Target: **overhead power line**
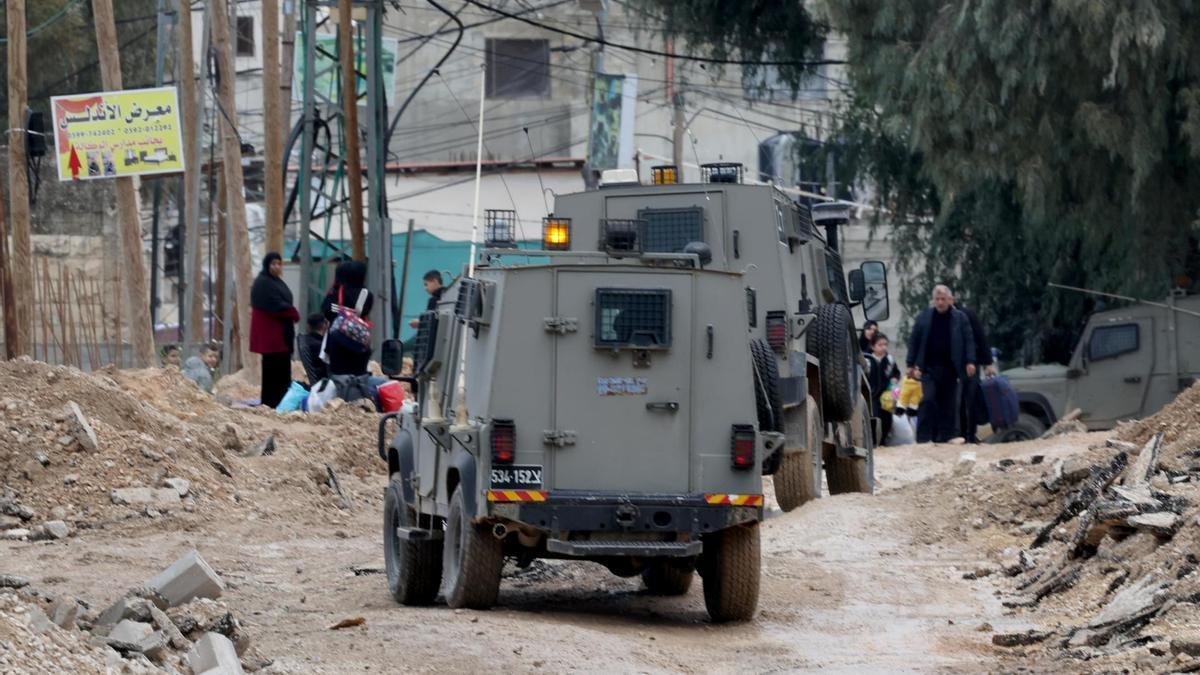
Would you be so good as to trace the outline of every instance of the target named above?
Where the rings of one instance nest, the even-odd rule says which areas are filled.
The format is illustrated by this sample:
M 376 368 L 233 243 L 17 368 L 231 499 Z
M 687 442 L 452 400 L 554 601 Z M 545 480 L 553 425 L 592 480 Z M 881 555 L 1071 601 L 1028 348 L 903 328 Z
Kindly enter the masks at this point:
M 734 59 L 725 59 L 677 54 L 630 45 L 615 43 L 598 36 L 589 35 L 553 26 L 491 6 L 477 0 L 465 0 L 470 4 L 508 18 L 516 20 L 538 28 L 606 46 L 670 59 L 728 65 L 777 66 L 798 66 L 839 65 L 847 63 L 842 60 L 780 61 L 769 61 Z

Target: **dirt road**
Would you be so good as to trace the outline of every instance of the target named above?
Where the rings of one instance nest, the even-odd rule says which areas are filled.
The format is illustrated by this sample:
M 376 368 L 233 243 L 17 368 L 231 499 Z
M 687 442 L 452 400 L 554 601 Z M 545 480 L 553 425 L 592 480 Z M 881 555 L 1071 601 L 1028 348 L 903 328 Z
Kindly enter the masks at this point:
M 966 528 L 970 514 L 955 511 L 953 500 L 939 498 L 946 481 L 930 479 L 951 472 L 963 446 L 882 448 L 876 457 L 880 494 L 824 498 L 788 515 L 774 511 L 763 529 L 763 584 L 758 619 L 743 625 L 710 625 L 705 614 L 699 583 L 685 597 L 665 599 L 646 595 L 637 579 L 619 579 L 597 565 L 550 561 L 522 570 L 507 568 L 498 608 L 485 612 L 403 608 L 394 603 L 386 590 L 380 540 L 381 474 L 343 480 L 356 497 L 355 511 L 328 518 L 290 518 L 304 508 L 279 484 L 274 494 L 255 496 L 259 505 L 252 514 L 187 520 L 175 532 L 149 527 L 88 531 L 54 544 L 0 542 L 4 571 L 26 576 L 49 591 L 86 598 L 100 608 L 195 546 L 232 586 L 223 599 L 238 612 L 258 652 L 273 662 L 267 672 L 523 671 L 720 672 L 823 670 L 836 672 L 979 671 L 994 669 L 1001 654 L 990 643 L 991 632 L 977 630 L 985 622 L 998 631 L 1024 629 L 1021 618 L 1006 616 L 990 580 L 966 581 L 961 575 L 985 562 L 986 552 L 940 532 Z M 1046 453 L 1051 458 L 1084 449 L 1095 436 L 1076 436 L 1036 443 L 978 447 L 979 463 Z M 343 618 L 365 617 L 363 626 L 335 631 L 327 627 Z

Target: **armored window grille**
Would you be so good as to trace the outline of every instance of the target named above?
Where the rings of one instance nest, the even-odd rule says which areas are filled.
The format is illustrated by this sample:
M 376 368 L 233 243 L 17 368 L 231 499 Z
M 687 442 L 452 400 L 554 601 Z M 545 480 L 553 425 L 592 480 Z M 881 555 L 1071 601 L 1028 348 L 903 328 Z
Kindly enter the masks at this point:
M 602 288 L 596 290 L 595 313 L 595 346 L 601 348 L 668 349 L 671 341 L 671 291 L 666 289 L 624 289 Z
M 836 252 L 829 250 L 826 254 L 826 272 L 829 285 L 837 301 L 845 304 L 849 304 L 849 295 L 840 255 Z
M 682 252 L 688 243 L 704 240 L 703 233 L 703 209 L 699 207 L 656 209 L 643 209 L 638 211 L 638 218 L 645 221 L 644 235 L 645 239 L 643 247 L 645 251 L 673 253 Z
M 636 254 L 643 251 L 644 239 L 645 221 L 640 219 L 602 219 L 601 223 L 602 237 L 601 246 L 606 252 L 614 254 Z
M 795 225 L 796 233 L 807 240 L 816 236 L 816 229 L 814 225 L 809 207 L 803 204 L 799 204 L 794 207 L 793 212 L 795 215 Z
M 436 341 L 438 323 L 436 311 L 426 311 L 420 315 L 417 331 L 414 341 L 413 359 L 414 363 L 414 373 L 421 374 L 432 358 L 433 349 Z
M 479 314 L 480 295 L 479 290 L 479 283 L 476 279 L 463 278 L 458 281 L 459 287 L 455 305 L 455 314 L 458 319 L 468 321 L 476 318 Z
M 1137 324 L 1122 324 L 1113 326 L 1101 326 L 1094 329 L 1088 343 L 1088 356 L 1091 361 L 1116 357 L 1139 349 L 1139 333 Z
M 516 248 L 515 230 L 516 226 L 516 212 L 512 210 L 504 210 L 486 209 L 485 214 L 485 246 L 489 248 Z
M 749 327 L 754 328 L 758 326 L 757 313 L 757 298 L 756 289 L 752 288 L 746 288 L 746 301 L 748 317 L 748 323 Z
M 702 182 L 707 183 L 725 183 L 738 184 L 742 183 L 744 168 L 742 164 L 738 163 L 709 163 L 701 165 Z

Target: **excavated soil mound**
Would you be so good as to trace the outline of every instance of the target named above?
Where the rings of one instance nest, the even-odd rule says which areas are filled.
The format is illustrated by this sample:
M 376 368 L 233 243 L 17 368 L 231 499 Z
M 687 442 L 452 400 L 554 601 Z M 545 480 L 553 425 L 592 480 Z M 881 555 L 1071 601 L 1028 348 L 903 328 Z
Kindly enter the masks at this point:
M 49 521 L 64 521 L 69 529 L 101 527 L 114 521 L 155 520 L 162 516 L 208 518 L 226 509 L 250 509 L 263 518 L 278 517 L 302 523 L 353 503 L 355 490 L 373 493 L 384 468 L 375 451 L 378 414 L 353 405 L 335 405 L 319 415 L 296 413 L 282 416 L 261 408 L 234 408 L 203 392 L 174 369 L 123 371 L 111 369 L 92 374 L 23 359 L 0 364 L 0 537 L 21 538 L 60 538 L 37 527 Z

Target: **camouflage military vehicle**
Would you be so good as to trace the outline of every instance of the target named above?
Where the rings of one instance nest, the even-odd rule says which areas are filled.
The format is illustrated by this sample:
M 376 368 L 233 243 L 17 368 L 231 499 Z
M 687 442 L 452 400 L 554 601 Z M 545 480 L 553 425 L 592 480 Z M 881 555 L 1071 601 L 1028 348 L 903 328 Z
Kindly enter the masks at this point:
M 888 317 L 887 275 L 883 262 L 869 261 L 846 276 L 837 247 L 837 229 L 848 222 L 848 208 L 835 204 L 818 205 L 812 211 L 772 185 L 743 183 L 741 164 L 711 164 L 702 166 L 702 184 L 674 184 L 675 167 L 654 167 L 654 184 L 642 185 L 635 179 L 611 182 L 597 190 L 555 197 L 555 216 L 569 220 L 580 238 L 603 239 L 603 223 L 621 220 L 641 229 L 644 250 L 660 253 L 683 252 L 692 242 L 703 242 L 712 254 L 706 269 L 743 273 L 749 326 L 748 335 L 755 366 L 754 381 L 758 429 L 785 434 L 786 443 L 762 461 L 763 474 L 773 474 L 776 499 L 788 511 L 820 495 L 822 467 L 831 493 L 873 491 L 873 446 L 870 396 L 850 308 L 860 306 L 867 319 L 884 320 Z
M 1017 424 L 996 434 L 995 441 L 1004 442 L 1037 438 L 1066 413 L 1078 409 L 1082 412 L 1079 419 L 1091 430 L 1112 429 L 1119 421 L 1144 417 L 1155 413 L 1200 376 L 1200 354 L 1189 348 L 1192 337 L 1200 333 L 1200 296 L 1179 294 L 1168 297 L 1165 303 L 1141 303 L 1122 308 L 1098 312 L 1090 316 L 1068 365 L 1046 364 L 1004 370 L 1017 393 L 1021 412 Z
M 460 279 L 448 288 L 437 309 L 421 316 L 416 342 L 414 375 L 404 379 L 417 390 L 414 403 L 381 421 L 378 447 L 391 475 L 384 506 L 385 559 L 390 590 L 400 603 L 431 604 L 440 592 L 451 607 L 487 608 L 496 602 L 506 555 L 525 566 L 538 557 L 596 561 L 622 577 L 640 574 L 652 593 L 684 594 L 698 571 L 708 612 L 715 621 L 748 619 L 755 611 L 759 586 L 759 523 L 763 515 L 762 465 L 783 445 L 783 434 L 757 428 L 752 357 L 747 341 L 746 290 L 741 273 L 701 267 L 709 259 L 703 243 L 681 251 L 655 252 L 644 247 L 643 233 L 626 220 L 604 219 L 585 237 L 566 220 L 549 218 L 543 226 L 543 251 L 516 250 L 499 212 L 488 212 L 487 245 L 473 278 Z M 385 369 L 398 373 L 393 343 Z

